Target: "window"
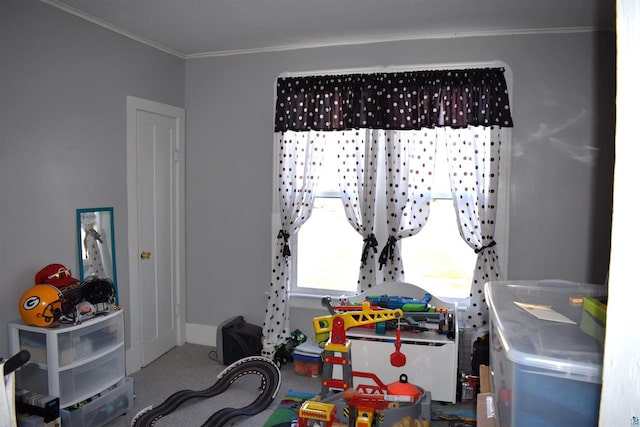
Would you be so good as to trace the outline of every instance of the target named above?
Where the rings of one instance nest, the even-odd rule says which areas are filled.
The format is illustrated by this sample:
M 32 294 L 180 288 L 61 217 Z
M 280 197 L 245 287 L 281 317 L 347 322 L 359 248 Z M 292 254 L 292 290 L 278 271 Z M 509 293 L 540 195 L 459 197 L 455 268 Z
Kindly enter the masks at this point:
M 475 253 L 461 238 L 458 231 L 452 200 L 450 196 L 446 198 L 432 199 L 429 219 L 421 232 L 414 236 L 402 240 L 402 247 L 406 282 L 412 283 L 439 295 L 458 298 L 464 298 L 468 296 L 476 257 Z
M 292 280 L 292 294 L 333 295 L 352 294 L 356 292 L 362 244 L 362 238 L 348 222 L 340 197 L 336 161 L 337 144 L 329 138 L 325 146 L 325 154 L 312 214 L 294 239 L 294 272 Z M 468 298 L 477 255 L 463 240 L 459 234 L 455 211 L 451 195 L 444 137 L 438 139 L 435 175 L 430 206 L 429 218 L 424 228 L 414 236 L 401 239 L 405 281 L 415 284 L 439 296 L 457 298 Z M 378 241 L 378 254 L 386 241 L 385 184 L 377 185 L 376 227 L 375 231 Z M 382 281 L 382 273 L 378 272 L 378 282 Z M 383 171 L 384 163 L 378 165 L 378 170 Z M 379 154 L 378 159 L 383 163 L 384 156 Z
M 316 294 L 354 294 L 356 290 L 360 253 L 362 249 L 362 238 L 351 226 L 346 219 L 340 196 L 322 196 L 316 195 L 313 212 L 309 219 L 301 228 L 297 236 L 297 273 L 294 277 L 297 285 L 297 292 Z
M 446 149 L 443 138 L 439 138 L 437 148 L 435 177 L 428 221 L 422 230 L 414 236 L 402 240 L 402 249 L 406 282 L 412 283 L 439 295 L 458 298 L 466 298 L 469 294 L 476 256 L 474 252 L 460 237 L 450 187 L 448 166 L 446 158 Z
M 362 249 L 362 238 L 349 223 L 346 218 L 339 190 L 336 156 L 337 144 L 330 138 L 325 145 L 325 153 L 312 214 L 300 230 L 295 240 L 297 245 L 294 279 L 296 292 L 316 294 L 320 293 L 337 295 L 344 294 L 354 294 L 356 290 L 360 253 Z

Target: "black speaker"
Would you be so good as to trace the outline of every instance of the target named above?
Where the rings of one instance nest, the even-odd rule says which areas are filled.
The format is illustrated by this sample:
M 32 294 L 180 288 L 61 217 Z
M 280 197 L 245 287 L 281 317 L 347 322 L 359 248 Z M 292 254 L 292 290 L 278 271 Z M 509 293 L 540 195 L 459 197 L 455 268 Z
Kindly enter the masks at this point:
M 222 361 L 223 365 L 229 365 L 242 358 L 250 356 L 260 356 L 262 349 L 262 328 L 256 325 L 247 323 L 242 316 L 235 316 L 225 321 L 218 326 L 217 335 L 217 347 L 218 361 Z

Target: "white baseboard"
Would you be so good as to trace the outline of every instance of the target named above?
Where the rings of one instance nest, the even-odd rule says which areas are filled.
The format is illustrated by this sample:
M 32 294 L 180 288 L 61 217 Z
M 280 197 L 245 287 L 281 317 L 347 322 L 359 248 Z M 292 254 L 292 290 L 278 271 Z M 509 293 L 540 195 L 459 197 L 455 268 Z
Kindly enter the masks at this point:
M 194 324 L 186 323 L 186 342 L 190 343 L 216 347 L 217 331 L 217 326 Z

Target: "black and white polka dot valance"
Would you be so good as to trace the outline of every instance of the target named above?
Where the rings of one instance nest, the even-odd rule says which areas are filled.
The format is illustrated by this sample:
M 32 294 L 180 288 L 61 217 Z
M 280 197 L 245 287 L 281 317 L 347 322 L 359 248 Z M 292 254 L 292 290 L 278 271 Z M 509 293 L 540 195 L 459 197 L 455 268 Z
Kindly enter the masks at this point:
M 404 130 L 440 127 L 493 126 L 513 127 L 506 84 L 502 67 L 478 69 L 445 70 L 296 77 L 278 78 L 277 85 L 275 131 L 341 130 L 362 128 Z

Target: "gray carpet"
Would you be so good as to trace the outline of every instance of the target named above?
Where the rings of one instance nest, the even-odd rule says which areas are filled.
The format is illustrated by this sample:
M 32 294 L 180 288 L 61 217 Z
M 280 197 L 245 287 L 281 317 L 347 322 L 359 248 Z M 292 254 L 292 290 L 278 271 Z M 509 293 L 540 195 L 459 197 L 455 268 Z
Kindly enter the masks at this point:
M 138 412 L 149 405 L 159 405 L 173 393 L 184 389 L 201 390 L 210 387 L 217 381 L 217 375 L 226 367 L 211 358 L 216 354 L 210 354 L 215 348 L 201 345 L 185 344 L 170 351 L 146 367 L 133 374 L 135 399 L 133 410 L 106 425 L 110 427 L 123 427 L 130 426 L 131 421 Z M 254 375 L 248 375 L 239 379 L 224 393 L 208 399 L 188 401 L 171 414 L 163 417 L 155 424 L 159 427 L 168 426 L 199 427 L 217 410 L 227 407 L 240 407 L 249 404 L 258 396 L 259 378 Z M 291 364 L 287 364 L 281 367 L 282 383 L 277 397 L 268 409 L 252 417 L 238 417 L 229 425 L 240 426 L 262 426 L 276 408 L 289 389 L 314 393 L 319 393 L 321 384 L 319 380 L 296 375 Z
M 183 389 L 202 390 L 211 387 L 217 380 L 217 375 L 226 367 L 216 361 L 215 348 L 201 345 L 185 344 L 170 351 L 146 367 L 133 374 L 135 399 L 133 408 L 126 414 L 108 423 L 106 427 L 128 427 L 136 414 L 149 405 L 159 406 L 170 395 Z M 244 406 L 252 402 L 258 395 L 259 379 L 256 375 L 248 375 L 239 379 L 225 392 L 217 396 L 207 399 L 188 401 L 172 413 L 159 419 L 155 426 L 162 427 L 174 426 L 189 427 L 199 427 L 214 413 L 222 408 Z M 252 417 L 238 417 L 227 426 L 252 427 L 263 426 L 289 389 L 299 391 L 319 394 L 321 387 L 321 380 L 301 376 L 294 373 L 292 364 L 286 364 L 281 367 L 282 383 L 277 396 L 268 409 Z M 431 423 L 431 427 L 446 427 L 450 423 L 446 421 L 436 421 Z

